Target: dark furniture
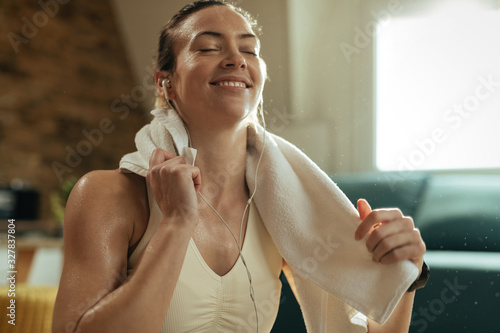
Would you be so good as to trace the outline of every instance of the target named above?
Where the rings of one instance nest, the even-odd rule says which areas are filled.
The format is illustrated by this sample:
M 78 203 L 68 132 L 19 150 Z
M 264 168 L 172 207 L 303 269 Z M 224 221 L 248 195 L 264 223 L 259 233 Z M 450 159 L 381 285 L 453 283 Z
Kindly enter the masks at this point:
M 358 198 L 366 198 L 374 208 L 399 207 L 405 215 L 413 216 L 416 225 L 420 230 L 427 247 L 425 259 L 431 269 L 431 277 L 426 287 L 417 291 L 410 330 L 411 333 L 475 332 L 479 333 L 500 332 L 499 318 L 500 314 L 500 175 L 460 174 L 430 174 L 406 172 L 402 173 L 389 173 L 344 174 L 332 175 L 333 179 L 354 204 Z M 272 332 L 305 332 L 300 311 L 284 278 L 282 302 L 276 323 Z

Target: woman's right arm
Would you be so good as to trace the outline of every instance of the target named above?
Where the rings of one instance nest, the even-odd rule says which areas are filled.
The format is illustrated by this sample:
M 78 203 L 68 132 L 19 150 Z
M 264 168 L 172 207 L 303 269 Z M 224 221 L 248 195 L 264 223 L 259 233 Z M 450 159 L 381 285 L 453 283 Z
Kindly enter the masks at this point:
M 125 175 L 115 171 L 102 171 L 90 173 L 81 179 L 68 199 L 64 229 L 65 259 L 57 298 L 54 311 L 53 333 L 80 332 L 160 332 L 180 272 L 190 237 L 198 220 L 197 209 L 194 213 L 193 196 L 196 203 L 196 195 L 193 184 L 195 170 L 176 159 L 161 152 L 154 152 L 147 181 L 154 183 L 153 192 L 157 201 L 161 196 L 162 217 L 157 229 L 143 252 L 130 276 L 126 277 L 127 255 L 135 226 L 139 225 L 138 221 L 147 217 L 147 202 L 144 202 L 145 192 L 144 181 L 137 181 L 137 176 Z M 176 197 L 170 194 L 176 191 Z

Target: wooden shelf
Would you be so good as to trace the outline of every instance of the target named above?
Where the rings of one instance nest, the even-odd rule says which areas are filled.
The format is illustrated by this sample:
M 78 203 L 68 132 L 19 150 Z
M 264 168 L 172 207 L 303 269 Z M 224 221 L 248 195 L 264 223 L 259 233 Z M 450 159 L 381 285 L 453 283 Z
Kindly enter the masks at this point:
M 63 239 L 54 237 L 32 236 L 26 236 L 16 236 L 15 241 L 15 254 L 16 266 L 15 268 L 17 272 L 16 281 L 23 283 L 27 281 L 29 273 L 31 269 L 34 257 L 37 250 L 41 248 L 55 248 L 63 250 Z M 8 239 L 7 234 L 4 233 L 0 235 L 0 250 L 7 252 L 8 248 Z
M 46 248 L 63 248 L 63 238 L 36 236 L 17 236 L 15 240 L 16 250 L 34 250 L 41 247 Z M 6 248 L 8 243 L 6 234 L 2 234 L 0 238 L 0 248 Z

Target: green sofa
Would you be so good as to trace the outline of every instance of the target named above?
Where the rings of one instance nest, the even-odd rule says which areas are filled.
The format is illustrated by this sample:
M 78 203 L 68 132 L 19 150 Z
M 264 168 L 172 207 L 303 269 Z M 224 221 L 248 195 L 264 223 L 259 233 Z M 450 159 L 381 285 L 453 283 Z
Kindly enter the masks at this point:
M 374 208 L 399 207 L 405 215 L 413 216 L 416 225 L 420 230 L 427 247 L 425 259 L 431 269 L 431 277 L 425 288 L 417 291 L 410 330 L 411 333 L 421 333 L 474 332 L 479 333 L 500 332 L 500 175 L 456 174 L 394 173 L 339 174 L 330 176 L 354 204 L 358 198 L 366 198 Z M 284 277 L 282 277 L 283 287 L 280 309 L 277 320 L 272 332 L 305 332 L 304 326 L 300 310 Z

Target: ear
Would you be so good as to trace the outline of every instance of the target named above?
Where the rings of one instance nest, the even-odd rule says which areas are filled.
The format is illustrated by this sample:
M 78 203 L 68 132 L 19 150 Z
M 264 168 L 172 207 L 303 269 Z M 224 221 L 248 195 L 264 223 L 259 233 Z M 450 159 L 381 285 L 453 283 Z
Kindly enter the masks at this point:
M 158 94 L 158 96 L 162 96 L 166 99 L 169 100 L 173 100 L 175 97 L 175 92 L 172 88 L 172 87 L 168 88 L 165 84 L 165 88 L 163 85 L 163 81 L 167 79 L 168 80 L 171 76 L 169 72 L 167 71 L 156 71 L 154 76 L 155 80 L 156 89 Z M 165 95 L 165 90 L 166 88 L 167 96 L 165 96 Z

